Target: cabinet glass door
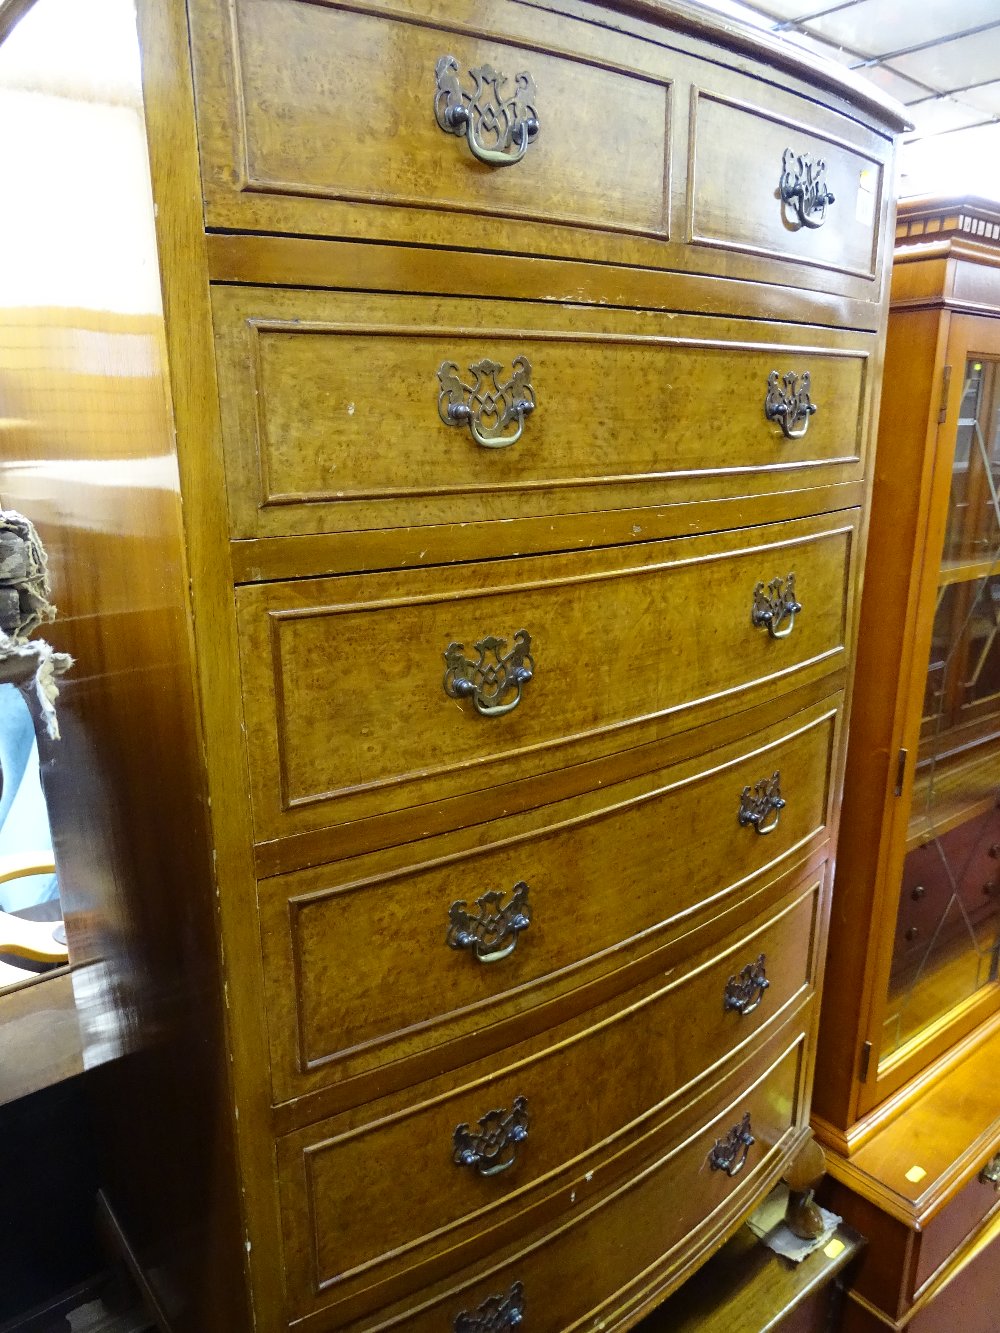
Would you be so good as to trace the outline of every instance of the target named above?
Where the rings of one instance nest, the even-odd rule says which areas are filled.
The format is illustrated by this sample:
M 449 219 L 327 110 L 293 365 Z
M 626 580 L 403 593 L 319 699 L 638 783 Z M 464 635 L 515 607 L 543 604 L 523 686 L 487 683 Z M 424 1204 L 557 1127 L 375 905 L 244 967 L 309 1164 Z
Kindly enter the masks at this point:
M 932 638 L 899 897 L 899 903 L 880 1054 L 883 1059 L 924 1036 L 954 1009 L 997 980 L 1000 951 L 1000 551 L 1000 359 L 970 358 L 964 368 L 963 395 L 952 467 L 950 501 L 937 587 Z

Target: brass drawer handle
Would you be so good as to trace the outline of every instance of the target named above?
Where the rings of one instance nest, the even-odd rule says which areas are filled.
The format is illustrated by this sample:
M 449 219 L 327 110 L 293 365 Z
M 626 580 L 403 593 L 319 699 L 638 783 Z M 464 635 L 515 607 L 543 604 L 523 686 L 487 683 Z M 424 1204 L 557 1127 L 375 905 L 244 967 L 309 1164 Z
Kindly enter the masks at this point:
M 810 418 L 818 411 L 810 396 L 810 372 L 804 371 L 801 375 L 790 371 L 781 376 L 778 370 L 772 370 L 769 374 L 764 406 L 765 419 L 778 422 L 786 439 L 800 439 L 806 435 Z
M 802 609 L 802 605 L 797 601 L 795 589 L 795 574 L 791 571 L 784 580 L 776 578 L 766 585 L 762 582 L 757 583 L 753 591 L 753 603 L 751 613 L 751 624 L 758 629 L 766 627 L 771 638 L 781 639 L 789 636 L 794 628 L 795 617 Z
M 756 1141 L 751 1129 L 750 1113 L 748 1111 L 739 1124 L 733 1127 L 723 1139 L 717 1139 L 708 1156 L 709 1164 L 712 1170 L 724 1170 L 729 1177 L 737 1176 L 746 1163 L 750 1148 Z
M 1000 1153 L 997 1153 L 980 1171 L 978 1177 L 979 1181 L 985 1184 L 989 1184 L 993 1186 L 994 1191 L 1000 1193 Z
M 824 160 L 816 158 L 815 162 L 809 154 L 798 154 L 791 148 L 786 148 L 783 153 L 779 189 L 779 193 L 782 204 L 793 209 L 799 225 L 812 229 L 818 229 L 825 222 L 827 207 L 835 202 L 835 197 L 826 184 L 825 177 L 826 165 Z
M 471 92 L 463 91 L 459 76 L 459 63 L 455 57 L 446 54 L 437 60 L 434 112 L 439 127 L 447 133 L 465 137 L 472 153 L 480 161 L 492 166 L 512 165 L 520 161 L 539 132 L 540 124 L 535 107 L 536 91 L 532 76 L 524 70 L 515 76 L 513 91 L 507 88 L 507 76 L 488 65 L 470 68 L 469 73 L 474 86 Z
M 514 886 L 508 901 L 504 903 L 504 892 L 496 890 L 489 891 L 476 900 L 475 906 L 479 911 L 470 911 L 465 900 L 455 901 L 449 911 L 449 927 L 446 943 L 453 949 L 469 950 L 480 963 L 487 964 L 498 962 L 509 956 L 516 948 L 520 932 L 528 928 L 531 919 L 528 901 L 528 885 L 522 881 Z
M 766 976 L 766 959 L 763 952 L 755 961 L 744 966 L 740 973 L 729 978 L 726 984 L 724 995 L 724 1011 L 735 1010 L 742 1015 L 748 1015 L 759 1007 L 765 991 L 770 984 Z
M 475 378 L 472 386 L 462 382 L 456 363 L 444 361 L 437 372 L 440 388 L 438 396 L 438 410 L 442 421 L 448 425 L 467 425 L 475 442 L 485 448 L 497 449 L 511 446 L 521 438 L 525 416 L 535 409 L 535 393 L 530 383 L 531 367 L 526 357 L 518 356 L 512 361 L 512 374 L 502 385 L 497 378 L 503 366 L 489 359 L 470 365 L 469 370 Z
M 473 645 L 478 657 L 474 660 L 465 655 L 464 644 L 450 643 L 444 654 L 447 667 L 444 679 L 444 690 L 449 697 L 457 699 L 471 697 L 477 712 L 484 716 L 500 716 L 511 712 L 520 702 L 523 688 L 534 676 L 534 662 L 530 652 L 531 642 L 529 633 L 522 629 L 515 633 L 513 647 L 505 654 L 507 640 L 490 635 Z
M 506 1296 L 498 1295 L 488 1297 L 472 1312 L 463 1311 L 455 1319 L 453 1325 L 454 1333 L 500 1333 L 504 1330 L 518 1327 L 523 1321 L 525 1304 L 523 1283 L 515 1281 Z
M 453 1137 L 453 1161 L 458 1165 L 474 1168 L 480 1176 L 493 1176 L 508 1170 L 515 1164 L 518 1146 L 528 1138 L 529 1121 L 526 1097 L 519 1096 L 514 1099 L 510 1113 L 504 1108 L 492 1110 L 479 1119 L 477 1130 L 466 1122 L 455 1129 Z
M 740 826 L 752 825 L 759 835 L 765 835 L 777 829 L 780 817 L 780 811 L 787 805 L 780 792 L 780 771 L 776 771 L 772 776 L 757 783 L 753 789 L 748 785 L 744 787 L 740 797 L 738 819 Z

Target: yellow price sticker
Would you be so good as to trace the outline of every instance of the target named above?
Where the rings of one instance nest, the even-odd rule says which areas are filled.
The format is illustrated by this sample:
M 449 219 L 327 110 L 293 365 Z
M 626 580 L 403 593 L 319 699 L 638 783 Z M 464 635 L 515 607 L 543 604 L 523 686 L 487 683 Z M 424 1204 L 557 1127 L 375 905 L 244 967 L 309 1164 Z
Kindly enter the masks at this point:
M 919 1183 L 927 1174 L 926 1170 L 918 1165 L 913 1165 L 905 1174 L 905 1178 L 912 1183 Z
M 831 1260 L 836 1258 L 843 1252 L 846 1247 L 844 1242 L 836 1238 L 830 1240 L 824 1248 L 824 1255 Z

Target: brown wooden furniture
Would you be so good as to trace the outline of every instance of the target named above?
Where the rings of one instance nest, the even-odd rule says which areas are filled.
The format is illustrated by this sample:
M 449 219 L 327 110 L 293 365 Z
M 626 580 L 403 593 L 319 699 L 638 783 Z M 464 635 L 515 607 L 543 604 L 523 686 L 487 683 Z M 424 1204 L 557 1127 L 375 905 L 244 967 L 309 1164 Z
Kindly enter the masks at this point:
M 51 799 L 78 813 L 64 853 L 81 871 L 73 898 L 125 1057 L 97 1080 L 108 1142 L 110 1218 L 164 1327 L 183 1329 L 455 1328 L 630 1326 L 719 1246 L 787 1166 L 807 1135 L 814 1038 L 882 343 L 894 110 L 846 74 L 681 3 L 326 4 L 292 0 L 143 0 L 138 23 L 164 320 L 139 299 L 101 310 L 7 311 L 6 338 L 86 348 L 136 415 L 108 433 L 99 392 L 59 418 L 59 431 L 25 426 L 4 483 L 45 534 L 60 578 L 73 562 L 92 569 L 59 640 L 83 665 L 65 689 L 67 765 L 49 770 Z M 31 423 L 39 355 L 10 367 Z M 139 169 L 116 197 L 148 220 L 149 182 Z M 91 753 L 95 782 L 67 790 L 68 759 Z M 107 841 L 87 847 L 87 816 L 106 798 Z M 114 105 L 136 110 L 127 80 Z M 104 46 L 128 50 L 124 26 Z
M 991 1234 L 997 1205 L 994 1156 L 1000 1146 L 1000 1114 L 993 1073 L 1000 1044 L 1000 805 L 1000 546 L 998 384 L 1000 373 L 1000 210 L 980 199 L 905 201 L 900 205 L 868 559 L 814 1103 L 816 1129 L 826 1144 L 832 1204 L 871 1239 L 852 1298 L 851 1328 L 951 1328 L 966 1284 L 959 1277 Z

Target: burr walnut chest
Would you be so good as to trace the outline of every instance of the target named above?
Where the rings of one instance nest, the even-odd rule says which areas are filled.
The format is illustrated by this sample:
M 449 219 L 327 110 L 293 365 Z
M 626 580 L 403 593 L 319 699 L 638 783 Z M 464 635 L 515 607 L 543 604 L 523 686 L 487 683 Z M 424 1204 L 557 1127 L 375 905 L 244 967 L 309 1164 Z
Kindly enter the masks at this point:
M 60 642 L 80 664 L 64 692 L 65 748 L 48 767 L 50 801 L 99 771 L 116 868 L 105 887 L 72 875 L 87 838 L 65 841 L 67 922 L 83 972 L 104 981 L 124 1054 L 98 1081 L 108 1144 L 106 1215 L 166 1326 L 193 1332 L 628 1328 L 720 1245 L 783 1172 L 806 1136 L 884 330 L 895 111 L 870 87 L 787 46 L 687 4 L 429 0 L 139 0 L 142 102 L 155 223 L 144 262 L 160 277 L 164 311 L 103 317 L 94 338 L 144 338 L 143 371 L 159 388 L 125 442 L 143 465 L 92 474 L 112 518 L 95 525 L 73 468 L 45 467 L 46 434 L 28 434 L 4 470 L 4 492 L 38 520 L 67 611 Z M 126 446 L 80 417 L 64 423 L 64 459 L 86 455 L 108 469 Z M 138 707 L 120 708 L 134 664 L 164 660 Z M 158 575 L 144 600 L 129 581 L 155 555 Z M 38 371 L 8 361 L 2 372 L 23 388 Z M 102 369 L 113 385 L 131 371 L 109 354 Z M 113 618 L 100 613 L 108 586 L 122 600 Z M 94 722 L 114 712 L 116 741 Z

